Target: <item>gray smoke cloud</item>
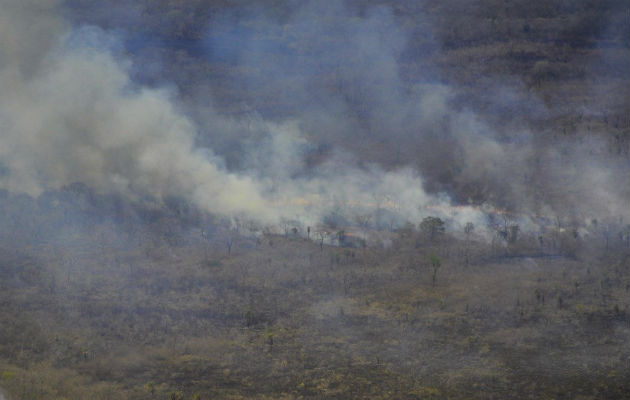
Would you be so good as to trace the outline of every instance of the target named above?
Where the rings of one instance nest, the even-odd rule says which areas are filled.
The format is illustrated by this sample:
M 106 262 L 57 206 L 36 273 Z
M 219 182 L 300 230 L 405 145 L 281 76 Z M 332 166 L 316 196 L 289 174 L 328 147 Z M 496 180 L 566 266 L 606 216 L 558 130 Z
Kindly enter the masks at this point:
M 433 33 L 433 22 L 429 16 L 414 15 L 412 24 L 385 7 L 360 7 L 351 2 L 322 2 L 312 1 L 293 10 L 289 17 L 280 18 L 255 8 L 236 8 L 217 16 L 211 21 L 206 41 L 208 56 L 214 63 L 224 63 L 234 68 L 236 78 L 232 83 L 246 103 L 270 118 L 295 118 L 311 143 L 325 145 L 354 155 L 358 163 L 375 163 L 387 170 L 409 167 L 421 172 L 425 189 L 434 194 L 449 193 L 457 203 L 491 204 L 516 212 L 566 218 L 619 217 L 628 218 L 628 186 L 616 182 L 630 183 L 628 157 L 613 155 L 611 144 L 606 138 L 584 131 L 585 127 L 573 127 L 568 137 L 561 126 L 541 127 L 534 122 L 563 117 L 559 112 L 591 115 L 594 110 L 561 110 L 561 106 L 550 108 L 518 79 L 500 77 L 490 82 L 469 82 L 482 101 L 465 101 L 467 88 L 444 82 L 438 77 L 435 53 L 441 53 Z
M 254 150 L 248 170 L 235 173 L 228 171 L 210 150 L 196 147 L 197 126 L 177 108 L 169 90 L 138 86 L 128 78 L 129 63 L 115 55 L 116 38 L 96 28 L 84 27 L 70 30 L 56 14 L 52 3 L 45 7 L 39 2 L 8 2 L 4 1 L 3 25 L 0 87 L 4 95 L 0 101 L 2 128 L 0 155 L 3 169 L 0 186 L 14 192 L 24 192 L 35 196 L 50 188 L 56 188 L 74 182 L 84 182 L 102 192 L 117 192 L 134 197 L 153 196 L 159 199 L 171 195 L 185 196 L 205 211 L 227 216 L 243 216 L 268 223 L 275 223 L 287 218 L 314 223 L 333 208 L 353 203 L 360 208 L 371 199 L 374 192 L 400 196 L 404 214 L 415 209 L 429 198 L 422 188 L 422 180 L 407 171 L 387 173 L 378 169 L 362 170 L 347 165 L 322 166 L 315 177 L 299 179 L 290 176 L 300 165 L 300 148 L 309 146 L 296 123 L 275 124 L 259 121 L 257 129 L 265 133 L 261 149 Z M 312 200 L 299 200 L 310 195 Z
M 564 153 L 553 147 L 542 152 L 526 129 L 507 140 L 474 112 L 455 106 L 457 90 L 434 79 L 428 71 L 426 81 L 410 82 L 402 77 L 408 33 L 388 8 L 352 9 L 342 2 L 309 2 L 281 20 L 277 16 L 225 13 L 213 18 L 206 40 L 208 57 L 237 71 L 227 85 L 241 94 L 248 113 L 227 115 L 212 105 L 218 98 L 205 84 L 183 103 L 172 85 L 146 87 L 130 78 L 139 67 L 126 57 L 120 37 L 92 26 L 73 26 L 60 16 L 58 2 L 3 0 L 0 29 L 0 187 L 37 196 L 45 190 L 81 181 L 101 192 L 122 194 L 132 198 L 182 196 L 206 212 L 274 224 L 292 220 L 312 226 L 334 214 L 349 221 L 362 215 L 387 215 L 388 222 L 396 225 L 432 214 L 447 218 L 455 229 L 470 221 L 482 226 L 486 217 L 482 206 L 453 207 L 450 193 L 459 197 L 467 190 L 487 203 L 506 204 L 519 211 L 557 212 L 558 208 L 627 216 L 622 207 L 629 194 L 614 183 L 628 174 L 620 161 L 597 158 L 563 144 L 568 163 L 558 163 Z M 538 195 L 549 188 L 530 185 L 529 180 L 558 186 L 558 199 Z
M 2 125 L 0 156 L 4 171 L 0 181 L 2 186 L 12 191 L 37 195 L 47 188 L 55 188 L 74 182 L 85 182 L 100 191 L 112 191 L 135 196 L 153 195 L 159 198 L 176 194 L 188 197 L 208 211 L 259 214 L 266 209 L 259 184 L 247 177 L 233 174 L 219 167 L 210 153 L 194 146 L 196 129 L 193 123 L 179 112 L 172 102 L 172 96 L 167 90 L 138 87 L 131 82 L 127 73 L 128 63 L 117 59 L 107 45 L 113 38 L 95 28 L 85 28 L 71 31 L 63 28 L 54 11 L 38 2 L 5 2 L 2 17 L 0 90 L 4 94 L 0 100 L 0 118 Z

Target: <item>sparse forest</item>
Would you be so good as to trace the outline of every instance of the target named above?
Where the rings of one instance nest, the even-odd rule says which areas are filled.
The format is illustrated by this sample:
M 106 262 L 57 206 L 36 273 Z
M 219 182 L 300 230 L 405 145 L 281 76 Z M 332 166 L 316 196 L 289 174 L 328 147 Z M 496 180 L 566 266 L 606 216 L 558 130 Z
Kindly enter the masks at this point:
M 86 399 L 189 400 L 222 399 L 630 399 L 630 7 L 622 1 L 446 1 L 352 0 L 300 5 L 290 1 L 111 1 L 78 0 L 27 2 L 0 0 L 0 211 L 0 400 Z M 73 83 L 66 98 L 49 97 Z
M 554 229 L 538 238 L 526 233 L 513 239 L 488 242 L 471 231 L 436 235 L 422 230 L 423 223 L 394 232 L 389 246 L 342 247 L 292 234 L 241 235 L 219 221 L 209 221 L 176 208 L 155 210 L 136 206 L 134 215 L 124 202 L 91 194 L 86 188 L 77 186 L 36 199 L 6 195 L 0 201 L 4 214 L 0 253 L 2 358 L 0 383 L 15 399 L 86 398 L 106 399 L 303 398 L 499 398 L 626 398 L 629 390 L 630 282 L 628 232 L 616 231 L 608 238 L 603 230 L 586 237 Z

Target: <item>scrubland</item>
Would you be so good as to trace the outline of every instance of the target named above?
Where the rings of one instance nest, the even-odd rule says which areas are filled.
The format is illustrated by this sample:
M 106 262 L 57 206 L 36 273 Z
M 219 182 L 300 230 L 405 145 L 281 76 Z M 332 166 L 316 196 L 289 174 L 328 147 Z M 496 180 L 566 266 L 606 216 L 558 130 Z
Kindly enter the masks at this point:
M 106 219 L 76 221 L 59 226 L 58 234 L 24 223 L 38 217 L 34 209 L 11 234 L 5 232 L 0 252 L 1 306 L 0 384 L 16 399 L 87 398 L 103 399 L 234 398 L 389 398 L 396 399 L 463 398 L 624 398 L 628 395 L 630 344 L 630 268 L 627 243 L 618 238 L 608 242 L 601 236 L 557 240 L 560 245 L 532 248 L 526 234 L 511 244 L 483 242 L 479 237 L 456 238 L 448 234 L 431 239 L 415 229 L 397 232 L 391 245 L 348 248 L 320 244 L 297 235 L 266 235 L 255 238 L 231 234 L 232 246 L 228 254 L 225 232 L 217 231 L 203 239 L 198 228 L 161 215 L 146 232 Z M 432 261 L 440 259 L 434 283 Z

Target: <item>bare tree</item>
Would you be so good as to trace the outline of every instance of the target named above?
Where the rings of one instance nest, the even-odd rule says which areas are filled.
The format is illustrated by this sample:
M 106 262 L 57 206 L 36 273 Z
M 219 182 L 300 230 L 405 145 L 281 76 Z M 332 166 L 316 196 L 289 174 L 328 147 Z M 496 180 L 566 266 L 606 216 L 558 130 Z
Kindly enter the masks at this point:
M 233 243 L 233 239 L 230 234 L 228 237 L 226 241 L 226 245 L 228 254 L 231 254 L 231 251 Z
M 469 255 L 470 239 L 470 235 L 473 233 L 474 229 L 474 224 L 471 222 L 467 222 L 464 227 L 464 231 L 466 235 L 465 259 L 465 263 L 467 267 L 469 264 Z
M 366 231 L 369 225 L 369 222 L 371 218 L 371 215 L 367 214 L 356 214 L 354 217 L 355 223 L 364 231 Z
M 201 236 L 204 243 L 204 258 L 206 262 L 208 261 L 209 249 L 208 250 L 209 244 L 209 235 L 206 229 L 202 228 L 201 229 Z
M 473 233 L 474 229 L 474 224 L 471 222 L 467 222 L 464 228 L 464 231 L 466 235 L 467 239 L 469 239 L 469 236 Z
M 326 238 L 330 235 L 329 234 L 328 232 L 324 230 L 321 230 L 317 232 L 319 238 L 320 246 L 320 251 L 323 251 L 323 246 L 325 238 Z
M 438 271 L 441 266 L 441 259 L 436 255 L 431 253 L 430 257 L 430 261 L 433 272 L 432 275 L 432 287 L 435 287 L 436 282 L 437 274 Z

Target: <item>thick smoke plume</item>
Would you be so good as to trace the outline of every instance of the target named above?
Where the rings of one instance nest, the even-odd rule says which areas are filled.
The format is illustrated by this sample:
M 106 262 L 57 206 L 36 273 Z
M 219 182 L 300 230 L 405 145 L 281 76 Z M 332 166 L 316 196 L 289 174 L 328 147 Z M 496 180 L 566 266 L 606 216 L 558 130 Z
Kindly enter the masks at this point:
M 37 2 L 15 2 L 3 5 L 3 25 L 0 87 L 4 95 L 0 101 L 2 128 L 0 158 L 3 167 L 2 186 L 10 190 L 36 195 L 47 189 L 75 182 L 85 182 L 101 191 L 113 191 L 134 196 L 162 196 L 179 194 L 188 197 L 209 211 L 256 214 L 264 211 L 265 205 L 257 183 L 248 177 L 232 174 L 220 168 L 212 159 L 212 155 L 194 147 L 195 125 L 175 108 L 168 91 L 138 87 L 129 80 L 126 62 L 117 60 L 108 45 L 113 39 L 93 27 L 70 31 L 60 28 L 61 23 Z
M 519 212 L 556 213 L 559 208 L 585 214 L 627 215 L 624 204 L 629 194 L 613 182 L 628 178 L 624 162 L 586 155 L 582 149 L 563 148 L 567 163 L 555 147 L 542 151 L 526 129 L 511 133 L 509 142 L 473 112 L 453 105 L 457 90 L 434 79 L 434 66 L 426 64 L 425 82 L 410 82 L 400 77 L 408 33 L 388 8 L 352 9 L 340 2 L 307 4 L 282 17 L 251 13 L 224 13 L 210 20 L 205 46 L 208 58 L 244 72 L 228 83 L 233 90 L 247 93 L 244 99 L 251 113 L 227 116 L 209 104 L 221 101 L 214 93 L 197 91 L 191 99 L 182 102 L 173 86 L 147 87 L 130 77 L 142 68 L 124 55 L 124 39 L 95 27 L 73 26 L 61 17 L 57 2 L 2 0 L 0 23 L 0 187 L 36 196 L 46 190 L 81 181 L 103 193 L 118 193 L 137 199 L 182 196 L 209 213 L 275 224 L 290 220 L 312 225 L 335 215 L 346 222 L 370 214 L 374 224 L 396 225 L 434 214 L 451 220 L 455 227 L 469 222 L 484 223 L 483 203 L 498 204 Z M 548 188 L 544 185 L 575 188 L 570 197 L 541 196 Z M 460 205 L 474 202 L 477 206 L 451 207 L 453 196 Z
M 386 7 L 353 7 L 353 2 L 311 2 L 294 10 L 289 18 L 275 16 L 260 10 L 241 8 L 217 16 L 211 21 L 206 41 L 208 56 L 214 63 L 225 63 L 242 72 L 233 84 L 250 104 L 270 118 L 297 118 L 310 143 L 327 145 L 353 155 L 361 162 L 374 162 L 389 170 L 407 166 L 421 172 L 425 189 L 432 193 L 447 193 L 459 204 L 492 204 L 518 213 L 581 218 L 627 215 L 628 190 L 614 182 L 629 182 L 627 158 L 611 155 L 609 143 L 579 130 L 569 137 L 560 138 L 552 129 L 562 129 L 557 126 L 544 132 L 534 132 L 525 121 L 552 120 L 557 110 L 550 109 L 523 85 L 506 79 L 483 85 L 471 82 L 481 92 L 486 92 L 483 116 L 473 109 L 475 104 L 459 100 L 466 89 L 440 79 L 434 55 L 441 51 L 429 16 L 423 19 L 415 15 L 411 25 Z M 214 138 L 219 148 L 233 141 Z M 592 114 L 596 110 L 581 110 Z

